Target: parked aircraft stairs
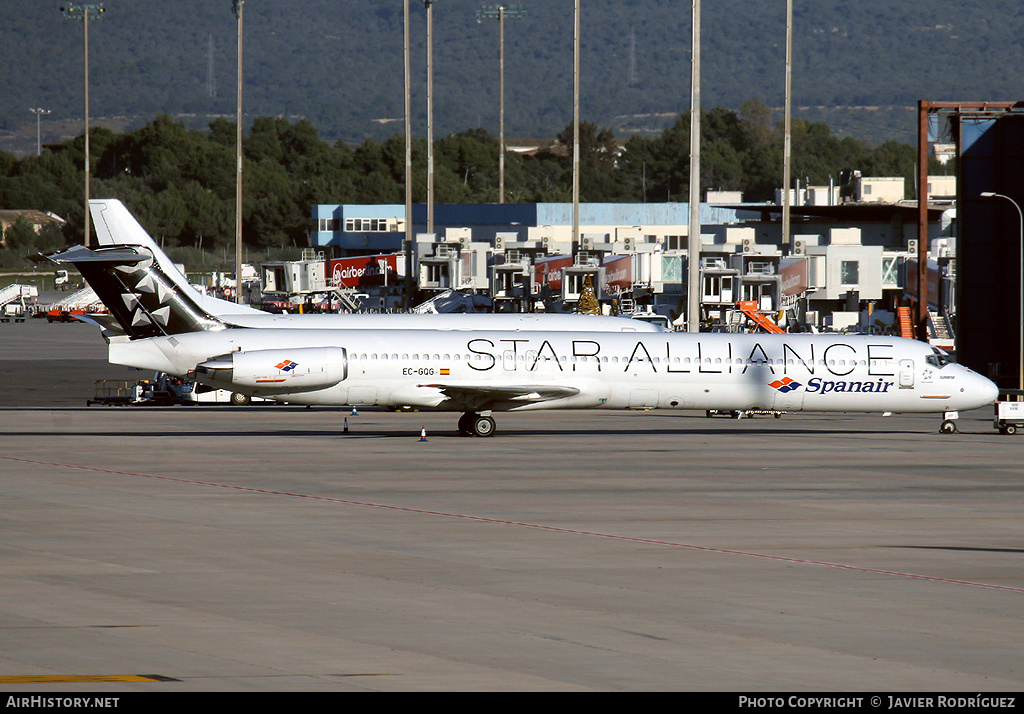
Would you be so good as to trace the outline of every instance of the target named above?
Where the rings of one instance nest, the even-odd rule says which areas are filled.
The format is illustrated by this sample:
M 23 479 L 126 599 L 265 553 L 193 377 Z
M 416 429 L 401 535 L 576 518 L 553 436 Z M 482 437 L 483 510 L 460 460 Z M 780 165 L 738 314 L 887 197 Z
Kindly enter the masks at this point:
M 936 310 L 929 309 L 928 313 L 929 317 L 929 342 L 937 346 L 948 349 L 952 349 L 954 345 L 954 336 L 951 328 L 945 316 Z
M 933 310 L 929 310 L 929 316 L 931 327 L 931 331 L 935 337 L 943 339 L 952 339 L 951 331 L 948 322 L 944 316 Z
M 362 306 L 357 296 L 359 293 L 355 288 L 347 287 L 337 287 L 332 289 L 333 296 L 340 301 L 342 307 L 341 311 L 355 312 L 359 312 Z
M 462 288 L 463 289 L 454 288 L 445 290 L 432 298 L 412 308 L 411 313 L 459 313 L 485 311 L 490 307 L 490 298 L 478 295 L 471 289 Z
M 9 303 L 27 298 L 38 297 L 38 288 L 32 285 L 18 284 L 13 284 L 0 289 L 0 308 Z
M 739 311 L 763 330 L 770 333 L 782 334 L 786 331 L 765 315 L 758 311 L 756 301 L 741 301 L 737 303 Z
M 898 307 L 897 312 L 900 328 L 900 336 L 905 338 L 912 339 L 916 338 L 913 321 L 912 312 L 912 308 L 908 307 Z
M 51 306 L 51 309 L 61 310 L 86 309 L 95 304 L 100 302 L 98 297 L 94 290 L 90 287 L 85 287 L 69 295 Z
M 414 313 L 438 313 L 437 304 L 446 300 L 452 296 L 454 291 L 451 288 L 438 294 L 426 301 L 415 306 L 410 310 Z

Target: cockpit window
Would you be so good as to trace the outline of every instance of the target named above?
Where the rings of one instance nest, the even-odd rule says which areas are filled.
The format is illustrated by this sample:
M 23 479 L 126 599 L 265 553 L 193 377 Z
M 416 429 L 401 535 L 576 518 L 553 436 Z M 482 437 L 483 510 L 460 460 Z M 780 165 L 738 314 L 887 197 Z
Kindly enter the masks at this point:
M 947 353 L 940 349 L 933 347 L 933 354 L 926 357 L 926 362 L 931 365 L 940 369 L 948 364 L 952 361 Z

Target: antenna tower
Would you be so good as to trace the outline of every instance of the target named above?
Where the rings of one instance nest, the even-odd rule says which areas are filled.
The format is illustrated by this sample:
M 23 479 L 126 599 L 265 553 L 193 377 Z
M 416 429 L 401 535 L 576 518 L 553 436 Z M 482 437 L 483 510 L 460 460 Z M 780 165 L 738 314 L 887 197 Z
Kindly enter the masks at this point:
M 638 78 L 636 54 L 636 36 L 635 29 L 631 27 L 629 55 L 629 66 L 628 87 L 638 87 L 640 83 Z
M 214 69 L 214 61 L 215 43 L 213 35 L 210 33 L 208 43 L 208 67 L 207 88 L 209 97 L 217 97 L 217 92 L 216 81 Z

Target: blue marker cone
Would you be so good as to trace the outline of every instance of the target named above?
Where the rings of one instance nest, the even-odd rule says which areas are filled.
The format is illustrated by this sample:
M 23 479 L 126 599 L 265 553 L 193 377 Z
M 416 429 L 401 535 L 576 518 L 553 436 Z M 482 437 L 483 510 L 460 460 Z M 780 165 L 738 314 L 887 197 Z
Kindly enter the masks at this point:
M 419 440 L 421 442 L 427 442 L 427 440 L 425 427 L 424 425 L 421 429 L 421 436 Z
M 353 404 L 351 415 L 356 416 L 358 415 L 356 406 L 354 405 Z

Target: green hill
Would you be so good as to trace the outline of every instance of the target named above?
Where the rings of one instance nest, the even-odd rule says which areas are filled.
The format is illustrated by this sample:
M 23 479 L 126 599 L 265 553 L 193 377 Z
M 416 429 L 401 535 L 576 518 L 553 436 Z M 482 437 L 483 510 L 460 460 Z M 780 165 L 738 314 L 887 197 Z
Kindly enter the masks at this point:
M 1019 98 L 1019 80 L 1009 68 L 1019 66 L 1024 7 L 1018 0 L 863 3 L 852 0 L 818 0 L 797 4 L 794 23 L 793 99 L 797 115 L 828 123 L 835 133 L 879 143 L 889 139 L 911 142 L 916 128 L 910 108 L 919 99 L 1007 100 Z M 341 138 L 354 145 L 369 137 L 383 138 L 403 130 L 402 2 L 337 3 L 326 0 L 251 0 L 244 6 L 245 115 L 307 118 L 329 142 Z M 212 116 L 235 115 L 236 23 L 228 1 L 186 0 L 160 3 L 107 0 L 104 19 L 90 24 L 91 110 L 95 122 L 123 129 L 142 126 L 159 114 L 169 114 L 204 129 Z M 622 133 L 662 131 L 689 104 L 690 4 L 666 0 L 586 0 L 582 16 L 582 117 Z M 7 0 L 0 32 L 0 148 L 30 151 L 35 144 L 35 121 L 30 106 L 52 110 L 42 121 L 45 142 L 80 133 L 83 107 L 83 23 L 62 18 L 59 0 Z M 748 98 L 783 106 L 785 1 L 716 0 L 702 5 L 702 104 L 735 108 Z M 573 3 L 521 0 L 528 16 L 506 23 L 506 129 L 508 136 L 553 136 L 571 119 Z M 498 29 L 496 20 L 476 21 L 480 0 L 439 0 L 434 3 L 435 115 L 437 136 L 479 127 L 498 134 Z M 414 133 L 425 135 L 425 13 L 421 0 L 412 0 Z

